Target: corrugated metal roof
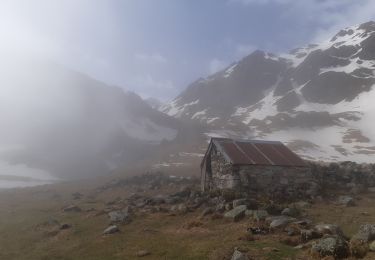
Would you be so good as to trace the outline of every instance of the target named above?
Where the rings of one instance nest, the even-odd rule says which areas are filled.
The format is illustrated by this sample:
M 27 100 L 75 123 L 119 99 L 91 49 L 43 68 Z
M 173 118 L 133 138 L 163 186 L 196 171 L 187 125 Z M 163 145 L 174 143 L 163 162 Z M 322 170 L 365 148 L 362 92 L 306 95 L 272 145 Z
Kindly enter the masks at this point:
M 241 140 L 237 140 L 225 138 L 212 138 L 209 149 L 210 150 L 213 143 L 217 148 L 229 161 L 235 165 L 264 165 L 287 166 L 306 166 L 306 163 L 297 155 L 288 148 L 283 143 L 276 141 Z

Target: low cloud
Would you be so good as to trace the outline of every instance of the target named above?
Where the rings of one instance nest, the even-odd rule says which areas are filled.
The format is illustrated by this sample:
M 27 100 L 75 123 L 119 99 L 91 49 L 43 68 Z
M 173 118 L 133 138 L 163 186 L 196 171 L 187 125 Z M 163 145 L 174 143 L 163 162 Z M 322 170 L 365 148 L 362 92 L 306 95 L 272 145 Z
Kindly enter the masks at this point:
M 164 80 L 157 79 L 148 73 L 144 75 L 139 75 L 132 79 L 128 84 L 134 86 L 136 86 L 138 94 L 145 98 L 151 97 L 155 97 L 161 100 L 165 100 L 165 98 L 176 95 L 178 91 L 173 81 L 168 79 Z
M 234 53 L 235 59 L 240 59 L 250 54 L 257 49 L 256 48 L 254 45 L 238 44 L 235 49 L 235 55 Z
M 210 74 L 213 74 L 225 68 L 228 64 L 229 63 L 223 60 L 217 59 L 219 58 L 213 58 L 209 63 L 208 70 Z
M 167 59 L 162 55 L 161 54 L 156 52 L 156 53 L 149 54 L 145 53 L 136 53 L 134 56 L 136 61 L 142 62 L 145 63 L 159 63 L 157 64 L 167 63 Z

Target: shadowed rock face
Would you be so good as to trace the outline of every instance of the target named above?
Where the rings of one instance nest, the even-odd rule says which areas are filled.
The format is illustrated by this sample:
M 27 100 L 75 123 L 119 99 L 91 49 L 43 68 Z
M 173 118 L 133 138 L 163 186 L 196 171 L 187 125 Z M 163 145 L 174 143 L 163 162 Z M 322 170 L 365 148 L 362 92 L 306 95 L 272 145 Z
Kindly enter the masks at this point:
M 350 61 L 334 57 L 330 55 L 325 51 L 317 50 L 310 53 L 306 58 L 295 70 L 292 77 L 294 78 L 299 85 L 303 84 L 312 79 L 318 77 L 321 68 L 340 66 L 344 66 L 349 65 Z
M 368 78 L 361 78 L 355 77 L 343 72 L 326 72 L 312 79 L 303 87 L 302 92 L 303 96 L 310 102 L 326 104 L 335 104 L 339 102 L 344 100 L 351 101 L 361 93 L 365 91 L 369 91 L 371 87 L 375 82 L 374 78 L 366 79 Z
M 217 73 L 204 80 L 200 80 L 190 85 L 180 96 L 176 98 L 176 106 L 180 106 L 198 101 L 194 106 L 187 106 L 180 117 L 183 118 L 191 118 L 195 113 L 208 108 L 215 113 L 220 114 L 221 117 L 227 117 L 234 111 L 234 107 L 241 104 L 248 105 L 254 104 L 264 97 L 264 91 L 270 88 L 277 83 L 279 77 L 286 69 L 288 64 L 283 60 L 275 60 L 265 58 L 265 53 L 260 51 L 256 51 L 245 58 L 236 65 L 232 72 L 228 69 Z

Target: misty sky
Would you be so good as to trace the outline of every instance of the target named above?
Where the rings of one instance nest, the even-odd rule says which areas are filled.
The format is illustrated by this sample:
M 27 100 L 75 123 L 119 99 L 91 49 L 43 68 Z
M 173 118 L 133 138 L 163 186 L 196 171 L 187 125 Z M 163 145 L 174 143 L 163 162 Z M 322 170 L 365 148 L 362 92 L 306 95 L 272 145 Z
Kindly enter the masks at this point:
M 5 53 L 32 54 L 62 63 L 71 68 L 84 72 L 95 78 L 137 93 L 144 97 L 153 96 L 163 100 L 168 100 L 174 97 L 191 82 L 225 67 L 256 49 L 279 53 L 310 42 L 315 42 L 330 36 L 339 29 L 351 25 L 375 19 L 375 1 L 369 0 L 177 0 L 26 0 L 2 0 L 0 4 L 0 52 Z

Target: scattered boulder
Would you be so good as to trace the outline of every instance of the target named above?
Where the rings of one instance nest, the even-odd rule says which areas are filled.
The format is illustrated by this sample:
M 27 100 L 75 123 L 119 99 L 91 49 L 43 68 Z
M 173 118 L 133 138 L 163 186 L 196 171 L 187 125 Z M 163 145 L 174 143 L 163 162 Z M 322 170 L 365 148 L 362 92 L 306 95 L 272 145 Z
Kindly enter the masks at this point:
M 276 229 L 283 228 L 289 224 L 290 223 L 296 220 L 297 219 L 287 216 L 275 216 L 277 217 L 267 218 L 266 221 L 270 222 L 269 228 L 270 227 L 272 229 Z
M 214 213 L 214 209 L 210 207 L 208 207 L 204 209 L 201 215 L 201 217 L 204 217 L 213 213 Z
M 265 210 L 269 213 L 267 214 L 274 215 L 280 215 L 283 209 L 280 205 L 277 205 L 273 203 L 270 204 L 265 207 Z
M 360 227 L 358 231 L 352 238 L 352 240 L 361 240 L 365 242 L 369 242 L 373 240 L 375 240 L 375 224 L 365 224 L 361 226 Z
M 247 208 L 247 206 L 245 205 L 240 205 L 225 213 L 224 216 L 225 218 L 229 218 L 233 220 L 234 221 L 238 221 L 244 217 L 245 216 L 245 212 Z
M 350 196 L 344 195 L 346 196 L 339 196 L 338 200 L 338 204 L 347 206 L 347 207 L 351 206 L 355 206 L 356 204 L 353 198 Z
M 109 219 L 110 217 L 110 223 L 112 224 L 117 223 L 126 224 L 131 222 L 130 214 L 125 210 L 122 210 L 118 211 L 112 211 L 108 213 Z
M 297 208 L 293 207 L 289 208 L 285 208 L 281 213 L 283 215 L 293 217 L 298 217 L 301 213 Z
M 344 237 L 344 235 L 340 227 L 336 225 L 332 224 L 318 224 L 314 227 L 314 231 L 320 235 L 321 236 L 322 236 L 326 234 L 331 235 L 337 235 L 343 237 Z
M 142 257 L 147 256 L 151 254 L 149 251 L 145 250 L 142 250 L 138 251 L 136 255 L 138 256 L 136 257 Z
M 369 246 L 369 250 L 374 252 L 375 250 L 375 241 L 374 241 L 370 243 Z
M 369 249 L 369 247 L 368 243 L 360 239 L 351 239 L 349 243 L 349 246 L 351 255 L 356 257 L 357 258 L 363 258 L 367 253 Z
M 322 236 L 314 230 L 310 230 L 302 229 L 300 232 L 301 237 L 301 241 L 303 242 L 307 242 L 313 239 L 319 238 Z
M 237 249 L 235 249 L 233 254 L 231 260 L 247 260 L 249 259 L 245 254 L 241 252 Z
M 300 233 L 300 229 L 295 225 L 290 225 L 292 226 L 287 226 L 284 230 L 287 234 L 288 236 L 292 236 L 296 235 Z M 296 246 L 295 244 L 294 246 Z
M 105 235 L 112 234 L 116 233 L 120 231 L 117 225 L 113 225 L 111 226 L 110 226 L 103 231 L 104 236 Z
M 243 199 L 239 199 L 233 200 L 232 205 L 233 203 L 233 208 L 234 208 L 241 205 L 246 205 L 246 207 L 248 203 L 249 203 L 247 199 L 241 198 Z
M 312 244 L 311 250 L 311 254 L 315 257 L 323 258 L 324 257 L 331 256 L 335 258 L 336 259 L 344 258 L 348 256 L 349 254 L 349 250 L 347 242 L 340 236 L 335 235 L 333 236 L 328 236 L 320 239 Z
M 191 188 L 189 187 L 183 187 L 180 191 L 173 194 L 172 196 L 174 197 L 181 198 L 185 198 L 190 196 L 191 192 Z
M 78 192 L 75 192 L 72 194 L 73 200 L 78 200 L 82 198 L 83 196 L 84 195 Z
M 64 230 L 72 228 L 71 227 L 71 225 L 65 223 L 60 225 L 60 230 Z
M 154 197 L 149 199 L 148 204 L 153 205 L 157 205 L 164 204 L 166 202 L 166 198 L 162 195 L 158 195 Z
M 188 206 L 187 208 L 186 204 L 182 203 L 177 205 L 172 206 L 170 210 L 173 212 L 177 212 L 181 214 L 184 214 L 188 212 Z
M 253 217 L 254 211 L 255 210 L 246 210 L 245 212 L 245 216 Z
M 233 208 L 238 207 L 236 206 L 246 205 L 248 209 L 257 209 L 258 207 L 258 205 L 256 201 L 254 200 L 247 199 L 245 198 L 241 198 L 243 199 L 239 199 L 233 200 L 232 205 L 233 203 Z
M 71 205 L 63 208 L 63 212 L 80 212 L 82 211 L 81 208 L 75 205 Z

